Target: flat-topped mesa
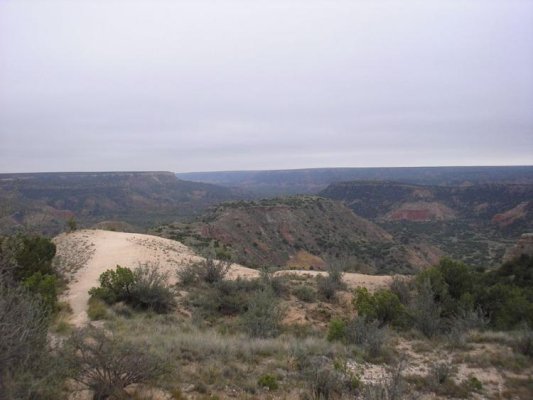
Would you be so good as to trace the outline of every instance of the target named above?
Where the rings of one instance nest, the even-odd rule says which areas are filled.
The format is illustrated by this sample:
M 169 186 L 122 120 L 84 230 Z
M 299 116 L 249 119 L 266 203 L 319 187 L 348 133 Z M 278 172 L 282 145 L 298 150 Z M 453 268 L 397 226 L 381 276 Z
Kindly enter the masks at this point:
M 156 222 L 170 222 L 195 215 L 210 206 L 219 202 L 242 198 L 241 193 L 233 189 L 214 185 L 180 180 L 172 172 L 144 171 L 124 172 L 80 172 L 58 173 L 16 174 L 0 174 L 0 205 L 8 205 L 0 219 L 0 233 L 9 233 L 15 231 L 23 225 L 45 234 L 55 234 L 63 230 L 67 219 L 74 217 L 80 226 L 86 227 L 107 220 L 127 223 L 137 228 L 149 227 Z

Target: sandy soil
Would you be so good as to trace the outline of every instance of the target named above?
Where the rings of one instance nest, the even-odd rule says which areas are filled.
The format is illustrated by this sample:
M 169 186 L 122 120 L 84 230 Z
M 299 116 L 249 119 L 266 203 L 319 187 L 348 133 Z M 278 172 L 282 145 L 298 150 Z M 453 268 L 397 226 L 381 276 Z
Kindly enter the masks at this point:
M 67 301 L 71 306 L 73 313 L 71 322 L 78 326 L 83 325 L 88 319 L 86 311 L 89 298 L 88 289 L 98 285 L 98 279 L 101 273 L 118 265 L 132 267 L 147 263 L 158 266 L 160 270 L 168 272 L 171 283 L 176 281 L 176 271 L 192 263 L 202 260 L 188 247 L 178 242 L 150 235 L 128 233 L 99 230 L 81 230 L 67 234 L 62 234 L 53 239 L 57 247 L 56 265 L 63 271 L 69 281 L 68 290 L 64 295 L 62 300 Z M 258 271 L 237 265 L 232 265 L 228 276 L 233 279 L 239 276 L 244 277 L 253 277 L 258 276 Z
M 373 291 L 382 288 L 388 287 L 392 280 L 392 276 L 388 275 L 369 275 L 357 273 L 344 273 L 343 280 L 346 283 L 348 287 L 353 288 L 361 286 Z M 328 272 L 320 271 L 298 270 L 285 270 L 276 272 L 276 275 L 291 274 L 314 277 L 318 275 L 326 276 Z

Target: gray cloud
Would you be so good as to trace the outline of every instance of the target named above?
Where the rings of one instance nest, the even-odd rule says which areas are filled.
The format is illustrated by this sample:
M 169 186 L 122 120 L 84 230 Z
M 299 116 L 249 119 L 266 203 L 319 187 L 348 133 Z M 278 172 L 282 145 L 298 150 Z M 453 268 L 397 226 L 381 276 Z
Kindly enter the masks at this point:
M 533 3 L 526 1 L 334 1 L 206 1 L 53 1 L 7 0 L 0 3 L 0 171 L 103 170 L 169 170 L 180 171 L 348 166 L 369 166 L 533 164 Z

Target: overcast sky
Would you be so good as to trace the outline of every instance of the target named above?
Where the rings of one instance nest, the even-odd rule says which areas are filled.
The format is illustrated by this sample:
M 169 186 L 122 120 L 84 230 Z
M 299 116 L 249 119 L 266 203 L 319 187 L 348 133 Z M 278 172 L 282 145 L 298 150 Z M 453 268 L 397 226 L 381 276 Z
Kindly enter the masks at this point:
M 350 166 L 516 165 L 533 164 L 533 0 L 343 1 L 284 0 L 103 1 L 0 0 L 0 172 L 136 170 L 192 171 Z

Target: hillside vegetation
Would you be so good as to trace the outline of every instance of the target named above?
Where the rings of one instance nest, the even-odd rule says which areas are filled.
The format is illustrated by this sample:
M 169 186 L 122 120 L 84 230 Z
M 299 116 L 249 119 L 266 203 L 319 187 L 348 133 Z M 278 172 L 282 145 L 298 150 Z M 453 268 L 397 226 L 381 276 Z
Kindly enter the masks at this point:
M 345 264 L 346 270 L 380 273 L 393 272 L 412 272 L 436 262 L 441 254 L 437 249 L 419 244 L 411 246 L 405 246 L 395 241 L 389 233 L 377 225 L 355 214 L 341 203 L 313 196 L 300 196 L 248 202 L 240 202 L 226 203 L 217 207 L 198 222 L 190 224 L 173 224 L 160 227 L 154 230 L 155 233 L 183 242 L 201 250 L 214 244 L 214 249 L 218 257 L 227 258 L 253 267 L 268 266 L 319 269 L 323 269 L 327 262 L 331 260 Z
M 342 202 L 356 213 L 372 221 L 388 231 L 402 243 L 428 243 L 439 248 L 446 254 L 474 265 L 485 267 L 499 265 L 505 252 L 522 234 L 533 230 L 533 185 L 515 184 L 485 184 L 456 187 L 415 185 L 390 182 L 355 182 L 333 183 L 320 193 L 322 196 Z
M 528 399 L 532 397 L 533 334 L 528 326 L 533 323 L 533 258 L 522 256 L 493 270 L 482 272 L 448 258 L 410 278 L 398 276 L 374 288 L 346 286 L 340 267 L 329 264 L 325 273 L 316 276 L 291 273 L 273 274 L 266 270 L 244 279 L 231 277 L 228 263 L 203 258 L 184 266 L 178 259 L 169 262 L 164 271 L 156 266 L 112 265 L 100 269 L 87 294 L 90 322 L 72 327 L 68 304 L 60 303 L 52 308 L 45 306 L 47 297 L 56 299 L 56 294 L 29 283 L 39 274 L 53 276 L 55 289 L 62 291 L 62 281 L 72 289 L 74 284 L 61 266 L 65 260 L 53 260 L 57 247 L 47 238 L 20 235 L 0 239 L 0 375 L 0 392 L 5 400 L 42 400 L 83 399 L 109 400 L 140 399 L 166 400 L 234 398 L 239 399 L 339 400 L 442 399 Z M 148 249 L 169 242 L 159 238 L 147 243 L 144 235 L 108 233 L 114 235 L 127 235 Z M 75 273 L 86 274 L 96 265 L 88 262 Z M 108 240 L 96 243 L 95 254 L 105 251 Z M 168 260 L 163 245 L 160 262 Z

